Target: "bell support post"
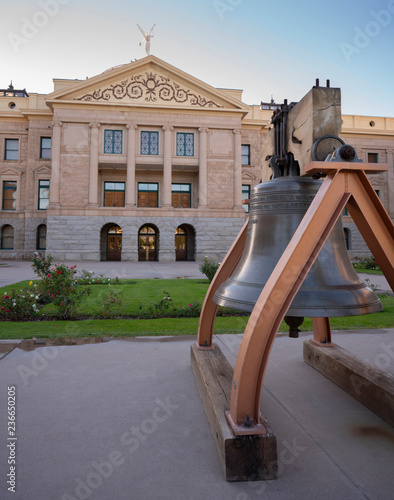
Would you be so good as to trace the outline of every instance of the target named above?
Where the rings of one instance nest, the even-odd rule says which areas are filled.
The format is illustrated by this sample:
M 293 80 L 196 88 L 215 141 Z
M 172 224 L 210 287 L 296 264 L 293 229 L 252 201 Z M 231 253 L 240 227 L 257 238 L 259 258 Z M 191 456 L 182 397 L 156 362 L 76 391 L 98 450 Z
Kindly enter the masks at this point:
M 391 287 L 394 288 L 394 227 L 364 172 L 378 172 L 387 170 L 387 165 L 357 164 L 345 162 L 313 162 L 304 169 L 309 174 L 325 172 L 327 175 L 312 203 L 266 284 L 257 301 L 246 327 L 236 361 L 233 379 L 230 412 L 225 413 L 235 435 L 254 434 L 259 422 L 261 394 L 264 376 L 270 353 L 277 331 L 292 301 L 345 206 L 349 201 L 349 212 L 355 215 L 355 221 L 371 251 L 382 262 L 382 269 Z M 321 320 L 316 323 L 324 331 L 329 329 L 329 322 Z M 315 340 L 321 342 L 319 335 L 315 332 Z
M 197 341 L 197 345 L 199 349 L 213 349 L 212 342 L 214 323 L 216 316 L 218 305 L 213 302 L 213 297 L 216 291 L 223 282 L 230 277 L 234 269 L 242 256 L 243 250 L 245 246 L 248 222 L 246 221 L 233 244 L 221 264 L 212 281 L 205 297 L 200 316 Z
M 313 342 L 320 346 L 334 346 L 331 340 L 331 331 L 330 320 L 327 316 L 323 318 L 312 318 L 313 328 L 313 335 L 314 333 Z

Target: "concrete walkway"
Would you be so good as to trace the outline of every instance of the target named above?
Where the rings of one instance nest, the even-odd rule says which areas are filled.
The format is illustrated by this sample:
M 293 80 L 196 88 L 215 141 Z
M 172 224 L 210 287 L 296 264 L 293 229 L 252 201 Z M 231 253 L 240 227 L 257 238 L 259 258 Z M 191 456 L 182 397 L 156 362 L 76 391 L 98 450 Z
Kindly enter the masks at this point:
M 0 498 L 24 500 L 75 500 L 79 499 L 110 500 L 247 500 L 258 499 L 281 500 L 388 500 L 393 498 L 394 429 L 305 363 L 302 358 L 302 341 L 311 336 L 303 335 L 299 340 L 281 336 L 275 341 L 265 380 L 262 399 L 262 412 L 268 419 L 278 440 L 279 478 L 271 481 L 231 483 L 225 481 L 190 366 L 190 345 L 196 338 L 152 338 L 121 340 L 78 346 L 38 347 L 32 350 L 16 348 L 0 360 L 0 398 L 2 402 L 0 416 Z M 373 362 L 390 351 L 389 364 L 394 366 L 394 330 L 383 330 L 378 332 L 334 334 L 334 341 Z M 13 451 L 7 447 L 7 415 L 6 411 L 7 387 L 16 387 L 16 494 L 7 491 L 8 458 Z M 233 366 L 242 335 L 224 335 L 214 338 Z

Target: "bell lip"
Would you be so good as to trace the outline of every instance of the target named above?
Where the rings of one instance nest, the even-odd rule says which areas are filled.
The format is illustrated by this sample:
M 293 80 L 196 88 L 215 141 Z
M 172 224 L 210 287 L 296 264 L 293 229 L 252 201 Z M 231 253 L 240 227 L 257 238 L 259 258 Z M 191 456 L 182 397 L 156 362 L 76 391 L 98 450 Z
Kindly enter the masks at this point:
M 341 307 L 339 306 L 332 307 L 310 306 L 304 308 L 291 306 L 285 314 L 289 316 L 302 317 L 339 317 L 358 316 L 375 313 L 383 310 L 383 306 L 379 298 L 376 296 L 376 300 L 371 302 L 365 303 L 359 305 L 355 304 L 348 306 Z M 235 310 L 252 313 L 256 303 L 228 298 L 215 293 L 213 300 L 217 305 Z

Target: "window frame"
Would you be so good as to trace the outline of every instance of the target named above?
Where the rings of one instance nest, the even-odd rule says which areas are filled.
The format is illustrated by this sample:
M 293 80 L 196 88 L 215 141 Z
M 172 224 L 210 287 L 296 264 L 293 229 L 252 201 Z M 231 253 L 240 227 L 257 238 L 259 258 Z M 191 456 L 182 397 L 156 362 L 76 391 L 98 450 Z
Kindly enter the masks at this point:
M 19 159 L 19 138 L 5 138 L 4 159 L 4 161 L 18 161 Z M 17 144 L 17 148 L 15 149 L 11 149 L 8 147 L 7 146 L 8 143 L 12 143 L 10 142 L 16 142 Z M 16 158 L 9 158 L 8 159 L 7 154 L 12 151 L 16 151 Z
M 179 157 L 194 157 L 195 155 L 195 136 L 194 132 L 177 132 L 176 135 L 176 156 Z M 187 154 L 187 137 L 192 137 L 192 154 Z M 183 153 L 182 155 L 179 151 L 180 144 L 179 143 L 179 139 L 182 135 L 183 139 Z
M 242 184 L 242 200 L 245 199 L 249 199 L 250 201 L 251 189 L 251 185 L 249 184 Z M 244 204 L 243 203 L 243 207 L 246 213 L 249 213 L 250 207 L 250 205 Z M 247 194 L 248 194 L 248 198 L 244 198 L 244 193 Z M 248 189 L 243 189 L 246 188 Z
M 159 154 L 159 139 L 160 141 L 159 132 L 157 131 L 141 130 L 140 139 L 140 154 L 143 156 L 158 156 Z M 146 133 L 147 134 L 149 139 L 148 140 L 148 152 L 143 152 L 143 137 Z M 152 142 L 151 138 L 156 136 L 156 142 L 157 152 L 152 152 Z
M 251 154 L 250 148 L 250 144 L 241 144 L 241 163 L 243 166 L 247 166 L 251 165 L 250 160 L 250 152 Z M 246 155 L 245 153 L 244 155 L 243 148 L 248 148 L 247 151 L 248 151 Z M 244 163 L 244 158 L 247 158 L 247 163 Z
M 15 231 L 13 226 L 9 224 L 5 224 L 1 229 L 0 234 L 0 249 L 3 250 L 14 250 L 14 245 Z M 8 227 L 12 229 L 12 246 L 10 247 L 4 247 L 4 229 L 8 228 Z
M 120 208 L 125 207 L 125 202 L 126 186 L 126 182 L 124 181 L 104 181 L 104 192 L 103 207 L 108 208 Z M 123 200 L 123 205 L 120 207 L 107 206 L 105 203 L 105 196 L 107 192 L 123 192 L 124 195 Z M 113 185 L 119 184 L 123 184 L 123 189 L 115 189 L 117 188 L 111 189 L 107 189 L 106 186 L 108 184 L 115 184 Z
M 3 180 L 2 183 L 2 210 L 7 211 L 16 211 L 17 209 L 17 205 L 18 199 L 17 201 L 18 181 L 16 180 Z M 5 197 L 5 191 L 7 190 L 11 190 L 15 192 L 16 193 L 15 202 L 15 208 L 6 208 L 4 207 Z M 8 187 L 7 188 L 6 183 L 14 183 L 15 185 L 15 189 L 12 187 Z
M 48 160 L 51 159 L 51 155 L 52 139 L 51 137 L 42 136 L 41 138 L 40 136 L 40 159 Z M 43 142 L 44 140 L 48 140 L 50 141 L 50 145 L 48 149 L 48 147 L 43 147 Z M 44 156 L 43 153 L 45 151 L 49 151 L 49 156 Z
M 47 207 L 49 203 L 49 198 L 50 184 L 50 180 L 48 179 L 38 179 L 38 206 L 37 204 L 38 210 L 47 210 Z M 42 188 L 44 189 L 46 187 L 48 188 L 48 196 L 47 198 L 41 197 L 40 191 L 41 189 L 41 183 L 45 183 L 44 182 L 48 183 L 47 186 L 43 186 Z M 40 202 L 43 200 L 48 200 L 47 204 L 46 204 L 45 208 L 41 208 L 40 206 Z
M 46 250 L 47 232 L 47 225 L 45 224 L 41 224 L 37 227 L 36 236 L 36 250 Z M 40 230 L 42 229 L 45 228 L 45 247 L 40 247 L 40 240 L 44 238 L 40 235 Z
M 103 136 L 103 153 L 106 155 L 122 155 L 123 153 L 124 142 L 123 139 L 123 130 L 121 129 L 104 129 Z M 115 136 L 116 132 L 120 134 L 120 151 L 116 151 L 115 148 Z M 112 137 L 110 142 L 111 146 L 111 150 L 109 152 L 107 149 L 108 141 L 107 143 L 107 138 L 106 136 L 110 133 Z
M 377 152 L 367 152 L 367 163 L 379 163 L 379 153 Z M 376 161 L 370 161 L 370 155 L 373 155 Z
M 176 193 L 183 194 L 188 193 L 190 196 L 190 203 L 189 207 L 183 207 L 180 209 L 187 208 L 191 208 L 192 206 L 192 194 L 191 183 L 173 182 L 171 188 L 171 193 Z M 174 189 L 174 186 L 187 186 L 188 188 L 188 190 Z
M 158 208 L 159 206 L 159 183 L 157 182 L 140 182 L 140 180 L 137 184 L 137 207 L 144 208 Z M 144 193 L 153 192 L 157 192 L 157 203 L 156 207 L 140 207 L 139 202 L 139 194 L 140 192 Z M 156 189 L 141 189 L 140 187 L 142 185 L 151 186 L 155 186 L 158 188 Z

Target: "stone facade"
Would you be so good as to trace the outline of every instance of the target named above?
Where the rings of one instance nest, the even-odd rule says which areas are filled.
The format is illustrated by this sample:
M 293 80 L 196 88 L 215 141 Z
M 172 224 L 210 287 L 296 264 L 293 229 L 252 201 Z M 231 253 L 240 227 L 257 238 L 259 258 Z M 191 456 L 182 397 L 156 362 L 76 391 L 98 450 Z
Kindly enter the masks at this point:
M 0 94 L 0 224 L 1 238 L 0 259 L 29 259 L 34 251 L 50 253 L 58 260 L 202 260 L 205 255 L 221 261 L 245 221 L 244 197 L 262 178 L 262 138 L 268 129 L 273 111 L 243 104 L 241 90 L 215 89 L 152 55 L 142 59 L 110 70 L 87 80 L 54 80 L 55 88 L 53 94 L 43 95 L 6 91 Z M 376 155 L 376 161 L 389 163 L 389 172 L 372 176 L 372 181 L 390 215 L 394 218 L 393 163 L 394 119 L 384 118 L 343 116 L 343 139 L 354 146 L 362 160 L 368 160 L 368 153 Z M 346 227 L 351 254 L 360 256 L 367 254 L 368 250 L 349 216 L 342 218 Z

